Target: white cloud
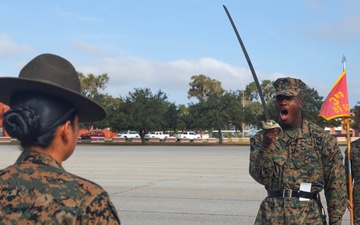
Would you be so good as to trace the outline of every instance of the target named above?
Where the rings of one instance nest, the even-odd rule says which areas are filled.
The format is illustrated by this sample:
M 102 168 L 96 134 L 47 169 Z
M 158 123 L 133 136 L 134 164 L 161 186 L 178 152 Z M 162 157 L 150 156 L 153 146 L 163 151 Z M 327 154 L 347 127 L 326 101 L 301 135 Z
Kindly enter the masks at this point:
M 7 34 L 1 33 L 0 34 L 0 58 L 3 58 L 8 57 L 13 55 L 30 53 L 34 51 L 33 50 L 29 45 L 25 44 L 19 44 L 9 38 Z
M 95 45 L 91 44 L 81 40 L 76 40 L 72 42 L 72 48 L 76 50 L 87 54 L 98 55 L 104 55 L 107 51 L 104 49 Z
M 106 89 L 106 92 L 115 97 L 126 96 L 136 88 L 150 88 L 154 94 L 160 89 L 167 94 L 169 101 L 178 104 L 186 104 L 193 100 L 187 99 L 187 93 L 190 87 L 191 77 L 195 75 L 203 74 L 213 79 L 220 81 L 225 90 L 239 90 L 244 89 L 246 85 L 254 81 L 251 73 L 248 67 L 236 67 L 214 58 L 206 57 L 195 59 L 181 59 L 168 62 L 160 62 L 138 57 L 125 55 L 118 51 L 104 49 L 98 46 L 87 43 L 83 41 L 74 41 L 72 44 L 72 49 L 68 55 L 73 55 L 69 59 L 78 71 L 86 74 L 90 73 L 97 75 L 107 73 L 110 79 Z M 284 74 L 280 72 L 265 73 L 256 70 L 259 81 L 266 80 L 274 80 L 280 77 L 299 77 L 313 88 L 317 89 L 319 94 L 325 97 L 328 93 L 329 89 L 329 85 L 323 84 L 314 77 L 310 78 L 304 75 Z M 4 34 L 0 34 L 0 57 L 8 57 L 12 54 L 17 54 L 16 58 L 21 58 L 25 57 L 24 51 L 34 51 L 25 44 L 18 44 L 14 41 Z M 18 72 L 26 62 L 17 59 L 15 72 L 0 71 L 0 76 L 18 74 Z M 75 52 L 80 53 L 78 56 Z
M 162 90 L 168 95 L 170 101 L 179 104 L 184 104 L 188 102 L 187 93 L 190 87 L 191 77 L 195 75 L 203 74 L 213 79 L 221 81 L 223 88 L 227 90 L 236 90 L 245 88 L 245 85 L 253 81 L 252 76 L 248 69 L 234 67 L 221 61 L 211 58 L 204 58 L 193 60 L 179 60 L 168 62 L 157 62 L 135 57 L 110 57 L 108 58 L 97 58 L 85 63 L 75 65 L 77 70 L 85 74 L 91 73 L 97 75 L 107 73 L 110 78 L 110 80 L 105 91 L 115 97 L 128 95 L 129 92 L 133 92 L 135 88 L 150 88 L 153 93 Z

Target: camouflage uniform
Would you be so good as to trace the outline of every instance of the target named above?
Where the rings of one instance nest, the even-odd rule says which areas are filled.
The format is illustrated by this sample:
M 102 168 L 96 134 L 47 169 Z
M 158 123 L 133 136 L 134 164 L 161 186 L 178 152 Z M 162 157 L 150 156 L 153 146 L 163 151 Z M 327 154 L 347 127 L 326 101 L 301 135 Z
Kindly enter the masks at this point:
M 299 190 L 300 183 L 312 183 L 311 192 L 321 192 L 324 188 L 327 201 L 329 220 L 329 224 L 341 224 L 342 217 L 346 209 L 347 199 L 345 172 L 343 164 L 343 157 L 335 139 L 315 124 L 303 119 L 301 127 L 290 137 L 284 132 L 282 137 L 267 149 L 262 146 L 262 135 L 261 131 L 251 138 L 250 152 L 250 161 L 249 170 L 250 174 L 256 181 L 265 186 L 265 190 L 272 191 L 286 189 Z M 322 222 L 317 203 L 313 199 L 309 201 L 301 201 L 297 198 L 268 197 L 263 200 L 258 213 L 255 224 L 272 224 L 283 225 L 296 224 L 322 224 Z
M 121 224 L 115 208 L 110 200 L 108 193 L 98 185 L 94 183 L 67 172 L 64 169 L 60 164 L 47 154 L 32 152 L 23 152 L 14 165 L 0 171 L 0 224 L 104 224 Z
M 360 139 L 356 139 L 358 140 L 352 142 L 350 148 L 351 169 L 353 181 L 353 193 L 354 213 L 354 221 L 355 225 L 360 225 Z M 348 148 L 345 151 L 345 163 L 346 173 L 348 176 L 348 157 L 347 152 Z M 347 182 L 348 184 L 348 180 L 347 178 Z

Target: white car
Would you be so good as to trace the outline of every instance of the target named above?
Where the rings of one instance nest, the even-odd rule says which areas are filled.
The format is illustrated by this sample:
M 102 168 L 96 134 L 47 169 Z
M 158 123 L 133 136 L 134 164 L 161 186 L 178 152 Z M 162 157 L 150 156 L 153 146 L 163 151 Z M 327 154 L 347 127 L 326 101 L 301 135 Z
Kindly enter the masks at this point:
M 196 134 L 195 132 L 183 132 L 183 133 L 176 135 L 176 139 L 179 141 L 181 139 L 186 138 L 192 140 L 199 138 L 201 138 L 200 134 Z
M 127 139 L 136 138 L 140 138 L 140 136 L 137 131 L 126 131 L 122 133 L 117 135 L 117 137 L 121 137 L 126 139 L 127 141 Z
M 165 134 L 162 132 L 158 131 L 154 131 L 152 132 L 151 132 L 147 134 L 145 134 L 145 140 L 149 140 L 151 138 L 159 138 L 161 140 L 165 140 L 163 139 L 169 138 L 170 135 L 169 134 Z

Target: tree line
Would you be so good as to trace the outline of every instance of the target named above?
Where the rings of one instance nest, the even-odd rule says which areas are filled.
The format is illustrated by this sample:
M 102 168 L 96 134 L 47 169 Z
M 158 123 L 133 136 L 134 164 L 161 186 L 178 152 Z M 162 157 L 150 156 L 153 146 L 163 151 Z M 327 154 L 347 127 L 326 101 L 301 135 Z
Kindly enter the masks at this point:
M 106 86 L 110 79 L 107 74 L 96 75 L 90 74 L 85 75 L 78 72 L 82 87 L 82 94 L 94 100 L 104 107 L 108 115 L 106 119 L 92 124 L 81 123 L 82 128 L 94 127 L 98 129 L 103 129 L 110 128 L 113 132 L 118 132 L 126 130 L 138 130 L 144 143 L 144 135 L 150 131 L 158 130 L 161 131 L 167 131 L 171 130 L 175 133 L 186 130 L 217 132 L 220 139 L 220 143 L 222 143 L 222 137 L 221 130 L 228 129 L 234 129 L 242 131 L 242 124 L 246 124 L 261 128 L 261 121 L 265 120 L 264 114 L 255 82 L 246 85 L 245 90 L 224 90 L 220 81 L 211 78 L 202 74 L 192 76 L 189 84 L 188 99 L 195 98 L 196 102 L 190 102 L 186 105 L 182 104 L 176 105 L 168 100 L 166 93 L 160 90 L 154 92 L 148 88 L 136 88 L 126 96 L 113 97 L 106 93 Z M 339 126 L 342 121 L 336 120 L 327 121 L 321 118 L 317 117 L 323 102 L 323 97 L 313 88 L 307 86 L 303 96 L 304 104 L 302 111 L 303 116 L 310 121 L 314 122 L 322 127 Z M 274 81 L 268 80 L 262 80 L 261 86 L 265 100 L 269 110 L 270 118 L 276 118 L 274 105 L 275 99 L 275 90 L 272 85 Z M 357 114 L 353 120 L 352 128 L 358 129 L 359 115 L 359 108 L 356 106 L 353 110 Z

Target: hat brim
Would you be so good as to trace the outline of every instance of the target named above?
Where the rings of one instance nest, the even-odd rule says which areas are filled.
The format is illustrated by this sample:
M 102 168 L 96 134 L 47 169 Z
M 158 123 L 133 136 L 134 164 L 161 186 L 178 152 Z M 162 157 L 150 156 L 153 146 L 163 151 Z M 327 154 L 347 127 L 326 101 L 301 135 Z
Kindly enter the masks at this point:
M 300 92 L 288 91 L 278 91 L 277 93 L 276 91 L 276 96 L 287 96 L 292 97 L 296 96 L 300 94 Z
M 103 119 L 106 117 L 106 113 L 102 106 L 90 99 L 81 94 L 75 92 L 49 83 L 36 81 L 23 78 L 7 77 L 2 77 L 0 80 L 0 102 L 9 105 L 11 100 L 12 95 L 20 91 L 33 91 L 40 92 L 53 95 L 63 99 L 71 103 L 77 107 L 78 114 L 79 118 L 79 122 L 95 122 Z

